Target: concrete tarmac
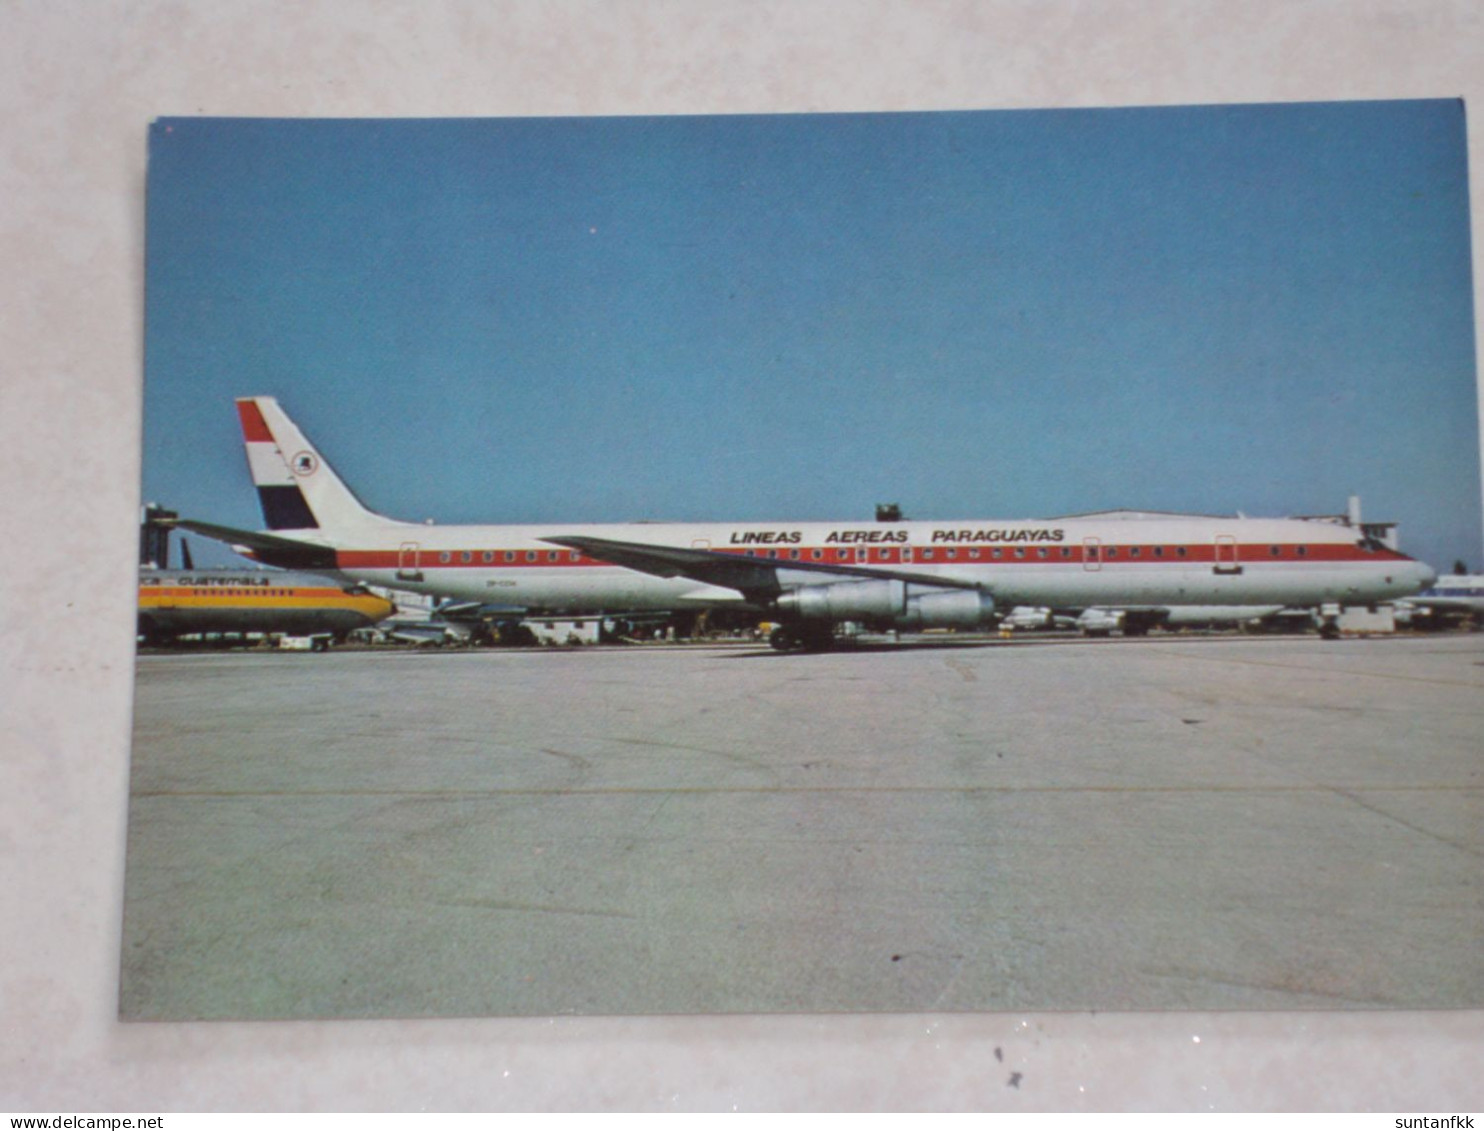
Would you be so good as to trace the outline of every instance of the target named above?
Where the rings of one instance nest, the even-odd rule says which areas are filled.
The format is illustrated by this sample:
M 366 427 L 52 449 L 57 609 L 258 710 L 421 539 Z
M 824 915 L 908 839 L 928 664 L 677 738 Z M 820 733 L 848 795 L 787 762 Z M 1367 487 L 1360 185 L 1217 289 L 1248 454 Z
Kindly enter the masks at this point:
M 463 1016 L 495 1014 L 1484 1007 L 1484 635 L 1326 641 L 1313 638 L 1155 637 L 1140 640 L 910 644 L 815 655 L 700 646 L 308 655 L 233 653 L 141 657 L 138 667 L 120 1010 L 126 1019 Z

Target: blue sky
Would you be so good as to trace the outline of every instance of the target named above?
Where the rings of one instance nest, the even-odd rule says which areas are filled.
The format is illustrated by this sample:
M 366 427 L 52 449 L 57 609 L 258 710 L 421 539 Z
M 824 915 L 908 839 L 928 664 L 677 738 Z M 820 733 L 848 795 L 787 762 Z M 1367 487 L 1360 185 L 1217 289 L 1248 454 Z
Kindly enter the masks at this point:
M 275 394 L 367 504 L 394 517 L 445 523 L 868 519 L 878 501 L 899 501 L 910 518 L 1018 518 L 1118 507 L 1258 514 L 1334 513 L 1357 491 L 1368 518 L 1400 520 L 1404 549 L 1445 568 L 1457 557 L 1482 567 L 1464 108 L 1457 100 L 1234 107 L 723 117 L 349 121 L 162 119 L 150 128 L 143 496 L 193 517 L 252 528 L 262 524 L 243 458 L 232 397 Z M 231 558 L 196 544 L 197 561 Z

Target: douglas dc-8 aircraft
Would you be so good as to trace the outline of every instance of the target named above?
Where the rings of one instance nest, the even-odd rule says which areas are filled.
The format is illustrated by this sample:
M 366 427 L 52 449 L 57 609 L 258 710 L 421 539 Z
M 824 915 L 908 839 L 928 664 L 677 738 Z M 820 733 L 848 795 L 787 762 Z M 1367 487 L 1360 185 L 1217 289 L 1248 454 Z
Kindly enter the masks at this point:
M 780 650 L 828 647 L 839 624 L 851 622 L 873 629 L 977 628 L 995 623 L 997 609 L 1118 607 L 1153 624 L 1174 605 L 1360 606 L 1411 594 L 1435 580 L 1433 570 L 1339 522 L 1116 512 L 1042 520 L 849 523 L 806 522 L 564 524 L 435 526 L 391 520 L 364 507 L 272 397 L 237 400 L 250 468 L 268 531 L 254 532 L 183 519 L 179 525 L 232 544 L 268 565 L 335 573 L 366 583 L 446 596 L 490 616 L 529 617 L 729 606 L 753 610 L 778 624 L 770 642 Z

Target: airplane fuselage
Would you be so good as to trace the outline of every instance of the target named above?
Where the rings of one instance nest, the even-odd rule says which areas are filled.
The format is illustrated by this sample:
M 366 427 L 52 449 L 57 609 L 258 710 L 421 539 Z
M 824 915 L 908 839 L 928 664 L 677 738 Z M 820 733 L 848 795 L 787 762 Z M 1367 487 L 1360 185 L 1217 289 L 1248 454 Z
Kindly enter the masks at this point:
M 984 627 L 1013 606 L 1158 610 L 1172 606 L 1367 605 L 1415 592 L 1433 579 L 1432 571 L 1343 520 L 1243 518 L 1114 511 L 1046 519 L 852 523 L 810 522 L 568 524 L 457 526 L 407 524 L 376 513 L 361 503 L 272 397 L 237 400 L 248 464 L 269 530 L 254 532 L 187 519 L 181 525 L 250 550 L 266 563 L 336 572 L 356 580 L 453 599 L 481 618 L 600 614 L 724 607 L 755 610 L 778 624 L 771 641 L 779 649 L 827 646 L 836 627 L 846 623 L 901 630 Z
M 1435 584 L 1409 598 L 1410 603 L 1420 608 L 1447 613 L 1468 613 L 1477 617 L 1484 616 L 1484 575 L 1463 575 L 1455 574 L 1438 578 Z
M 314 531 L 293 532 L 294 536 L 334 547 L 338 571 L 368 583 L 537 612 L 601 612 L 742 603 L 739 594 L 681 576 L 660 577 L 615 565 L 544 539 L 552 537 L 601 538 L 775 560 L 784 589 L 830 580 L 808 570 L 809 565 L 910 573 L 970 585 L 992 595 L 998 608 L 1028 605 L 1069 608 L 1092 606 L 1370 604 L 1414 593 L 1432 575 L 1425 565 L 1378 544 L 1366 542 L 1345 525 L 1307 520 L 1164 516 L 1118 519 L 1081 517 L 1047 520 L 868 523 L 638 523 L 597 525 L 453 526 L 381 523 L 326 539 Z
M 349 592 L 332 578 L 308 574 L 268 570 L 163 570 L 143 568 L 139 576 L 138 631 L 148 641 L 166 641 L 180 636 L 210 633 L 240 634 L 340 635 L 375 623 L 392 613 L 394 606 L 385 599 L 366 592 Z

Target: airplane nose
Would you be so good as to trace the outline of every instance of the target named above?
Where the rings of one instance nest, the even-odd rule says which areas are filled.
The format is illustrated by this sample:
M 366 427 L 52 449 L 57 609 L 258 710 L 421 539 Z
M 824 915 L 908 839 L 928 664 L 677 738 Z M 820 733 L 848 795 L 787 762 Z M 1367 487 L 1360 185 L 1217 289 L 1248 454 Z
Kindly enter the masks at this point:
M 1437 574 L 1435 570 L 1424 562 L 1417 562 L 1416 578 L 1419 589 L 1426 589 L 1431 587 L 1437 579 Z

